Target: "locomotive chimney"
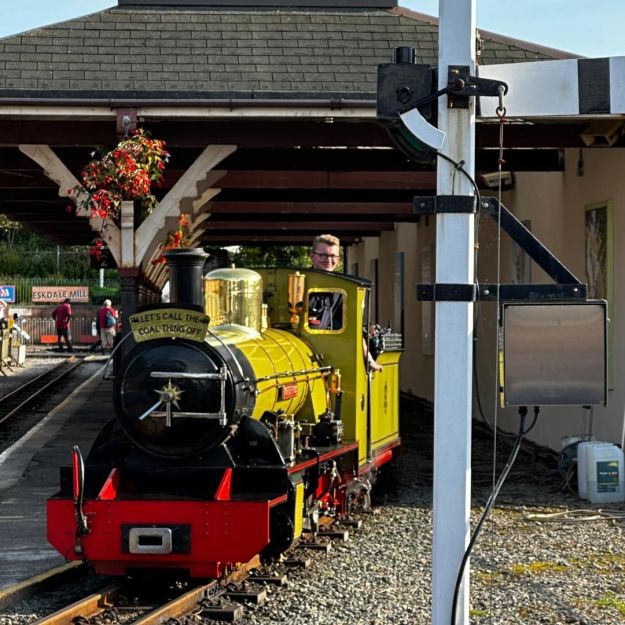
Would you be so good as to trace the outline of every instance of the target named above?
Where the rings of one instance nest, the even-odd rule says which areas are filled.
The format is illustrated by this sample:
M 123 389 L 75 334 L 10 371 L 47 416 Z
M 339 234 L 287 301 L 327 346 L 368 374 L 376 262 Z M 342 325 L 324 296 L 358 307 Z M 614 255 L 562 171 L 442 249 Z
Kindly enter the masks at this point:
M 203 308 L 204 304 L 203 283 L 203 267 L 208 254 L 200 248 L 179 248 L 169 250 L 164 254 L 169 268 L 170 294 L 170 302 L 181 304 L 192 304 Z

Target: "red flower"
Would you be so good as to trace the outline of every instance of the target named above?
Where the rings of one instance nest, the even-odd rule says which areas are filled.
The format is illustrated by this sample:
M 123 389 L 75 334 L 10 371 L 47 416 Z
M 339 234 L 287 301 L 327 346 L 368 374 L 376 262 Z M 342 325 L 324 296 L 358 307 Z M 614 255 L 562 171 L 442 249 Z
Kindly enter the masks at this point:
M 169 153 L 164 149 L 165 141 L 151 139 L 143 129 L 139 129 L 129 138 L 124 139 L 112 150 L 93 160 L 85 166 L 82 172 L 82 180 L 85 188 L 92 192 L 89 198 L 82 200 L 82 205 L 86 206 L 94 216 L 116 219 L 119 215 L 122 200 L 140 199 L 146 209 L 151 210 L 157 203 L 156 197 L 151 192 L 151 185 L 160 183 L 165 164 L 169 159 Z M 83 189 L 79 186 L 69 190 L 68 194 L 76 196 Z

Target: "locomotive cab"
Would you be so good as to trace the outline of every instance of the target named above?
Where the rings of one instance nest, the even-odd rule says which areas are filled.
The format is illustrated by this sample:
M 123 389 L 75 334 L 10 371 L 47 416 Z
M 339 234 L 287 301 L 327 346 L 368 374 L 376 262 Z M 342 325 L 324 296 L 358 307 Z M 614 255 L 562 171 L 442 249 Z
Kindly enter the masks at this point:
M 384 367 L 378 372 L 368 372 L 362 337 L 366 335 L 368 299 L 372 285 L 368 279 L 311 269 L 270 268 L 257 270 L 263 278 L 265 298 L 268 308 L 270 322 L 273 327 L 288 328 L 292 326 L 289 315 L 288 288 L 289 276 L 297 272 L 304 274 L 304 285 L 300 315 L 293 331 L 301 338 L 311 344 L 324 359 L 330 355 L 333 369 L 340 372 L 341 388 L 339 412 L 346 441 L 358 441 L 359 464 L 373 463 L 398 441 L 399 424 L 398 415 L 399 382 L 398 365 L 402 350 L 402 337 L 397 333 L 386 331 L 379 342 L 377 361 Z M 336 407 L 337 395 L 333 399 Z

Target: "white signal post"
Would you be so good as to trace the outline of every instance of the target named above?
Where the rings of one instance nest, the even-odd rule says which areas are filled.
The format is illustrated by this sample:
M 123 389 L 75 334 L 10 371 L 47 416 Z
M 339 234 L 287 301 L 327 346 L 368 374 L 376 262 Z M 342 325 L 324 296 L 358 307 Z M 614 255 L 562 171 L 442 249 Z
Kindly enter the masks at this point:
M 472 381 L 473 302 L 442 302 L 436 302 L 434 421 L 434 469 L 432 579 L 432 625 L 450 625 L 454 586 L 470 533 Z M 439 89 L 447 86 L 449 65 L 468 65 L 470 75 L 475 75 L 476 43 L 475 39 L 476 21 L 475 0 L 439 0 Z M 474 284 L 474 214 L 438 214 L 436 220 L 436 283 Z M 472 178 L 474 174 L 475 134 L 475 98 L 469 97 L 469 109 L 447 109 L 447 97 L 443 96 L 438 103 L 438 128 L 448 136 L 441 151 L 456 162 L 462 162 L 464 169 Z M 437 166 L 437 195 L 474 195 L 471 181 L 450 163 L 439 156 Z M 467 565 L 456 614 L 456 625 L 468 624 L 469 585 Z

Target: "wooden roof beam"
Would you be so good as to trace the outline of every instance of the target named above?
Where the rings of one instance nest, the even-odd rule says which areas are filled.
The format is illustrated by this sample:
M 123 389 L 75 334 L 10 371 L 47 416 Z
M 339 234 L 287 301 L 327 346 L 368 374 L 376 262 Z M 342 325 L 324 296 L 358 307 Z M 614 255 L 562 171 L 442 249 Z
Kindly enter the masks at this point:
M 412 202 L 318 202 L 260 201 L 256 202 L 238 201 L 213 201 L 207 208 L 212 214 L 221 216 L 245 214 L 249 215 L 286 216 L 317 215 L 334 216 L 383 217 L 399 220 L 411 220 L 414 216 Z
M 229 221 L 207 220 L 203 225 L 207 231 L 242 232 L 266 231 L 283 232 L 291 231 L 296 232 L 320 232 L 330 230 L 337 233 L 343 231 L 365 233 L 369 232 L 390 231 L 394 230 L 394 224 L 390 222 L 333 221 L 324 220 L 295 222 L 291 221 L 251 221 L 247 220 Z
M 58 197 L 68 197 L 77 204 L 76 215 L 80 217 L 88 217 L 91 229 L 95 232 L 99 233 L 106 242 L 113 257 L 119 266 L 121 253 L 120 236 L 120 231 L 116 224 L 109 218 L 104 219 L 90 214 L 90 211 L 82 205 L 89 198 L 89 193 L 48 145 L 40 144 L 19 144 L 19 150 L 41 166 L 46 176 L 58 184 Z
M 142 266 L 147 273 L 149 269 L 149 263 L 156 251 L 160 243 L 164 242 L 167 232 L 166 219 L 172 217 L 177 218 L 180 214 L 181 204 L 185 201 L 200 199 L 215 180 L 213 175 L 208 183 L 202 184 L 208 177 L 217 164 L 237 149 L 235 145 L 208 145 L 196 160 L 148 217 L 138 228 L 135 235 L 135 263 Z
M 208 246 L 212 245 L 222 247 L 240 245 L 266 246 L 287 245 L 295 245 L 310 246 L 310 245 L 315 234 L 264 234 L 260 233 L 252 234 L 246 233 L 228 234 L 210 233 L 205 232 L 201 238 L 202 244 Z M 348 234 L 342 234 L 340 238 L 342 245 L 349 245 L 361 240 L 360 236 Z

